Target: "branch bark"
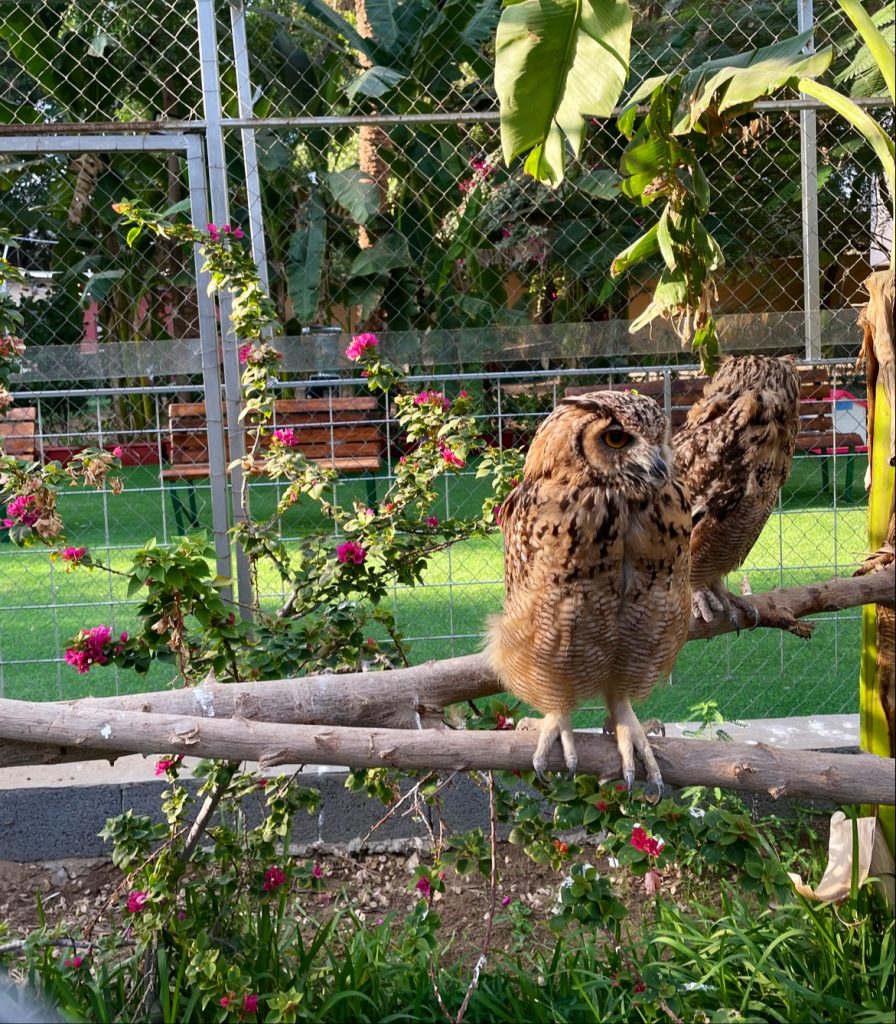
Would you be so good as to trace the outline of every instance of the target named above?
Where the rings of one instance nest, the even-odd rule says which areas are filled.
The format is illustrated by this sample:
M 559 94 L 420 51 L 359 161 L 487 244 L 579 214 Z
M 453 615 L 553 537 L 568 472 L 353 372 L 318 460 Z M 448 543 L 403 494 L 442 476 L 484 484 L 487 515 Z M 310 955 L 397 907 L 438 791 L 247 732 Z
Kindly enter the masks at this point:
M 329 674 L 251 683 L 204 683 L 198 687 L 120 697 L 94 698 L 44 704 L 60 715 L 79 708 L 109 712 L 115 710 L 221 719 L 236 718 L 271 722 L 412 729 L 441 725 L 441 713 L 447 705 L 497 693 L 500 688 L 481 655 L 472 655 L 379 673 Z M 750 597 L 758 613 L 760 627 L 795 630 L 812 625 L 801 621 L 806 616 L 870 603 L 893 604 L 896 566 L 860 577 L 838 578 L 816 584 L 770 591 Z M 0 767 L 105 759 L 112 761 L 124 751 L 65 741 L 50 744 L 30 735 L 25 727 L 0 742 Z M 710 623 L 692 619 L 689 639 L 705 639 L 734 631 L 736 625 L 723 616 Z
M 537 733 L 376 729 L 279 724 L 241 719 L 204 719 L 90 707 L 84 702 L 73 703 L 66 708 L 43 703 L 0 700 L 0 739 L 27 736 L 33 742 L 69 745 L 83 744 L 110 753 L 137 752 L 147 754 L 174 752 L 233 761 L 257 761 L 260 767 L 302 763 L 405 768 L 530 770 Z M 849 803 L 894 803 L 894 761 L 872 755 L 849 755 L 779 749 L 766 745 L 662 738 L 650 741 L 666 781 L 673 786 L 704 785 L 782 796 L 829 799 Z M 615 741 L 600 734 L 576 733 L 580 771 L 606 778 L 619 778 L 622 769 Z M 560 750 L 555 746 L 547 766 L 556 771 L 566 770 Z

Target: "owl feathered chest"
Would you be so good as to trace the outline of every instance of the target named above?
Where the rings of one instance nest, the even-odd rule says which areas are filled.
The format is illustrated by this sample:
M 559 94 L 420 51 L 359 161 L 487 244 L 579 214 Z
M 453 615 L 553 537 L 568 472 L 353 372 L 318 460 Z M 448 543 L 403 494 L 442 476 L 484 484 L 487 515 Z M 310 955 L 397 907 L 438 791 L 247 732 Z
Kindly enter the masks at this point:
M 673 574 L 687 556 L 689 525 L 688 504 L 681 486 L 671 484 L 660 492 L 626 497 L 608 486 L 575 485 L 560 489 L 553 483 L 539 481 L 523 484 L 515 494 L 505 525 L 505 573 L 509 600 L 524 580 L 527 588 L 561 588 L 576 587 L 621 594 L 642 571 L 654 582 Z

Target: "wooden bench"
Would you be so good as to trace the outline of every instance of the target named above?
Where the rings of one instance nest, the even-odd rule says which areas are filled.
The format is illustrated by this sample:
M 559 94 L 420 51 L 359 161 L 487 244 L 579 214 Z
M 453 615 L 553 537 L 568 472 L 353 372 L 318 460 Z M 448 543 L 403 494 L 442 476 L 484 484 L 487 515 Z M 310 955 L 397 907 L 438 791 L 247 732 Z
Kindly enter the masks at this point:
M 290 429 L 299 442 L 293 447 L 311 461 L 335 469 L 338 473 L 360 472 L 365 474 L 369 505 L 376 504 L 376 482 L 373 474 L 382 466 L 383 438 L 377 419 L 379 415 L 377 399 L 373 396 L 282 399 L 276 401 L 271 429 Z M 164 480 L 185 480 L 189 482 L 189 528 L 198 527 L 194 480 L 210 476 L 205 403 L 173 403 L 168 408 L 168 425 L 167 464 L 160 474 Z M 183 533 L 184 509 L 176 488 L 171 488 L 172 502 L 178 530 Z M 246 448 L 251 448 L 253 428 L 246 427 Z M 260 473 L 265 470 L 262 459 L 253 471 Z M 264 449 L 270 446 L 271 434 L 263 438 Z
M 856 453 L 867 451 L 865 438 L 858 433 L 835 430 L 834 401 L 831 396 L 832 385 L 828 370 L 824 367 L 799 368 L 800 380 L 800 428 L 796 442 L 796 450 L 812 456 L 821 456 L 822 486 L 826 492 L 829 487 L 828 457 L 840 452 L 846 455 L 846 477 L 843 497 L 848 501 L 852 498 Z M 702 397 L 707 378 L 702 376 L 690 377 L 673 377 L 670 381 L 670 406 L 668 410 L 673 435 L 683 425 L 692 406 Z M 622 382 L 606 386 L 614 391 L 632 388 L 655 399 L 662 406 L 665 402 L 665 383 L 663 378 L 644 382 Z M 593 386 L 574 386 L 564 389 L 567 396 L 582 394 L 598 389 Z
M 36 407 L 26 407 L 10 408 L 0 415 L 0 448 L 7 455 L 26 461 L 33 461 L 35 456 L 36 418 Z
M 35 457 L 36 419 L 37 412 L 36 407 L 25 407 L 9 408 L 0 414 L 0 453 L 25 461 L 33 461 Z M 7 542 L 9 538 L 9 530 L 0 524 L 0 542 Z M 0 484 L 3 484 L 3 477 L 0 473 Z

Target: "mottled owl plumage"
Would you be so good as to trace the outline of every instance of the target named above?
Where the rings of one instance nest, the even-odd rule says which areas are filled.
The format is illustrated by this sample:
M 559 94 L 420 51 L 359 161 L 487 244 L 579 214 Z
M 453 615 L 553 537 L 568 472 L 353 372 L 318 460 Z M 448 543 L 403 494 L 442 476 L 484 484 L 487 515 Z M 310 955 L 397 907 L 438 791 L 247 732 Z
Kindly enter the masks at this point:
M 701 589 L 719 599 L 708 603 L 717 612 L 732 598 L 723 587 L 724 576 L 741 565 L 753 547 L 771 513 L 780 490 L 789 475 L 799 426 L 799 376 L 792 360 L 752 355 L 727 358 L 704 389 L 704 397 L 693 406 L 682 429 L 672 439 L 677 467 L 691 494 L 693 523 L 691 538 L 691 584 L 695 594 L 695 612 L 709 619 L 712 611 L 701 598 Z
M 526 458 L 523 479 L 504 503 L 500 518 L 505 541 L 505 598 L 503 614 L 491 621 L 488 660 L 504 686 L 546 716 L 533 764 L 540 773 L 552 742 L 559 734 L 569 768 L 576 766 L 569 713 L 584 700 L 603 695 L 613 721 L 627 779 L 634 778 L 632 748 L 640 754 L 653 780 L 661 784 L 658 768 L 629 701 L 645 698 L 659 678 L 668 674 L 687 635 L 690 614 L 689 567 L 690 503 L 685 487 L 676 476 L 665 417 L 653 399 L 633 393 L 605 391 L 564 399 L 539 428 Z

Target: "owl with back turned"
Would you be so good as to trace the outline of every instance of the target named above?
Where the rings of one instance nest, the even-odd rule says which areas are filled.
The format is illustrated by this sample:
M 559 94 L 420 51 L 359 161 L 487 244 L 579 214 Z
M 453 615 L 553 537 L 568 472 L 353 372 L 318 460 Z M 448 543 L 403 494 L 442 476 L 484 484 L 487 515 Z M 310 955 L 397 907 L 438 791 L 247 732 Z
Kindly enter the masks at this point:
M 503 613 L 491 621 L 486 656 L 503 686 L 544 715 L 532 765 L 542 776 L 551 745 L 559 737 L 568 769 L 575 771 L 576 759 L 570 714 L 578 704 L 599 697 L 604 699 L 622 760 L 623 775 L 631 788 L 635 753 L 643 760 L 648 778 L 660 788 L 663 782 L 654 755 L 630 702 L 645 698 L 659 679 L 668 675 L 687 636 L 691 605 L 689 575 L 690 498 L 676 473 L 664 414 L 652 399 L 635 393 L 603 391 L 565 398 L 541 425 L 528 452 L 522 480 L 501 508 L 501 526 L 505 543 L 505 597 Z
M 718 611 L 730 614 L 732 603 L 756 617 L 751 605 L 726 591 L 724 576 L 741 565 L 756 542 L 773 509 L 779 493 L 790 472 L 799 426 L 800 379 L 792 359 L 752 355 L 726 359 L 704 389 L 704 396 L 691 408 L 685 424 L 672 438 L 677 469 L 690 491 L 692 504 L 691 567 L 694 613 L 709 622 Z

